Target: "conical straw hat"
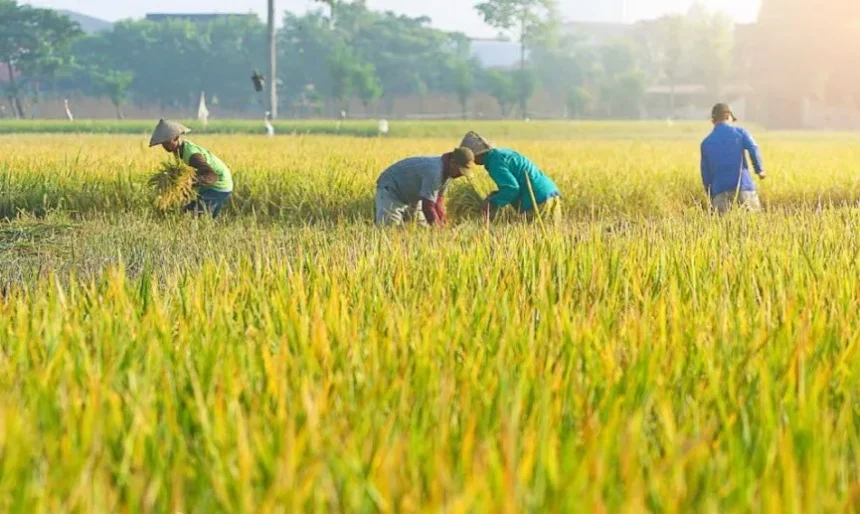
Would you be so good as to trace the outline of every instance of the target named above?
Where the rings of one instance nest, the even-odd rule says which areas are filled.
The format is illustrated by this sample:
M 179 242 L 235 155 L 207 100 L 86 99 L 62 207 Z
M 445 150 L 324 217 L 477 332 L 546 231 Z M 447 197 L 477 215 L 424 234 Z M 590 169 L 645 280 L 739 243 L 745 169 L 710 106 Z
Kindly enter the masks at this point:
M 150 142 L 150 147 L 152 147 L 166 143 L 173 140 L 182 135 L 189 133 L 191 130 L 179 123 L 161 119 L 153 132 Z
M 493 149 L 493 145 L 486 139 L 474 132 L 469 132 L 464 138 L 460 146 L 462 147 L 469 148 L 473 152 L 475 156 L 478 156 L 486 153 Z

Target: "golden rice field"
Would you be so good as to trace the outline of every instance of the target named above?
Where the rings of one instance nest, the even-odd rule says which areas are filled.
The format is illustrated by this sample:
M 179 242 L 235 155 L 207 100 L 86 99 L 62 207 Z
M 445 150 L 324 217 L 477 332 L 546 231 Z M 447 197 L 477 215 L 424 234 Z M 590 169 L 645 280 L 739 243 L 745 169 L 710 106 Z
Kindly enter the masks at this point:
M 761 185 L 766 213 L 715 218 L 706 211 L 698 173 L 699 134 L 557 139 L 491 137 L 530 156 L 556 179 L 564 194 L 566 223 L 550 230 L 512 220 L 487 228 L 463 206 L 464 187 L 451 192 L 452 225 L 444 229 L 376 230 L 372 224 L 374 178 L 392 161 L 414 154 L 437 154 L 454 147 L 457 138 L 373 139 L 321 136 L 277 137 L 205 135 L 195 139 L 230 163 L 238 186 L 232 202 L 217 222 L 154 213 L 145 182 L 166 154 L 145 148 L 147 137 L 128 135 L 0 135 L 0 302 L 0 512 L 19 513 L 412 513 L 691 513 L 852 513 L 860 510 L 860 138 L 847 135 L 760 134 L 770 178 Z M 479 173 L 477 187 L 489 191 L 488 179 Z

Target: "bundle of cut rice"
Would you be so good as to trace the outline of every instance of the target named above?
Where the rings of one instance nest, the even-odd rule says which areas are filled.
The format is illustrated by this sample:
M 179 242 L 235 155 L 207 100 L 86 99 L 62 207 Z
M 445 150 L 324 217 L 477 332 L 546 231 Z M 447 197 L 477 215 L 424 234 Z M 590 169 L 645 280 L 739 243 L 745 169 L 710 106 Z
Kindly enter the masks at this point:
M 193 201 L 196 197 L 194 186 L 195 170 L 178 159 L 173 158 L 163 163 L 156 173 L 149 179 L 148 183 L 153 193 L 153 202 L 156 209 L 163 212 L 177 209 Z
M 463 188 L 462 195 L 458 200 L 458 201 L 466 211 L 474 213 L 480 213 L 486 200 L 486 194 L 481 191 L 473 182 L 469 181 L 467 185 Z
M 467 179 L 463 185 L 452 188 L 449 199 L 449 208 L 452 214 L 459 217 L 470 218 L 474 218 L 480 216 L 487 195 L 479 187 L 473 180 Z

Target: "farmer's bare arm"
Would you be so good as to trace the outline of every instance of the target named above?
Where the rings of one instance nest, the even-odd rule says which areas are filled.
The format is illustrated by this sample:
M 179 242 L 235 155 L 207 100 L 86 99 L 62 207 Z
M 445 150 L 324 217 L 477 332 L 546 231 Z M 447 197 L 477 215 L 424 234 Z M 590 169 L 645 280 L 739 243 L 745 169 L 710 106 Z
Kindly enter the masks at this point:
M 214 170 L 209 165 L 204 156 L 200 154 L 193 154 L 190 159 L 189 165 L 195 169 L 197 173 L 195 178 L 197 183 L 202 186 L 210 186 L 218 182 L 218 177 Z
M 444 188 L 440 193 L 437 199 L 436 204 L 437 210 L 440 217 L 440 222 L 444 225 L 447 221 L 447 217 L 446 202 L 445 195 L 447 191 Z

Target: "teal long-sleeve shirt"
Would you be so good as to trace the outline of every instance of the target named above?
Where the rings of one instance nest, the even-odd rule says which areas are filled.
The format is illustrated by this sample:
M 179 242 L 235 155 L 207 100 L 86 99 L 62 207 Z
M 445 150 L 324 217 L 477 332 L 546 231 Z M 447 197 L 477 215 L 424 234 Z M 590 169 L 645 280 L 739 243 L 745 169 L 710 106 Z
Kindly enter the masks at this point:
M 560 196 L 560 191 L 554 182 L 526 157 L 513 150 L 493 149 L 484 156 L 484 165 L 493 181 L 498 185 L 498 191 L 489 199 L 492 205 L 499 208 L 509 205 L 513 205 L 523 212 L 528 212 L 534 208 L 528 184 L 530 181 L 536 203 L 541 204 L 554 197 Z

